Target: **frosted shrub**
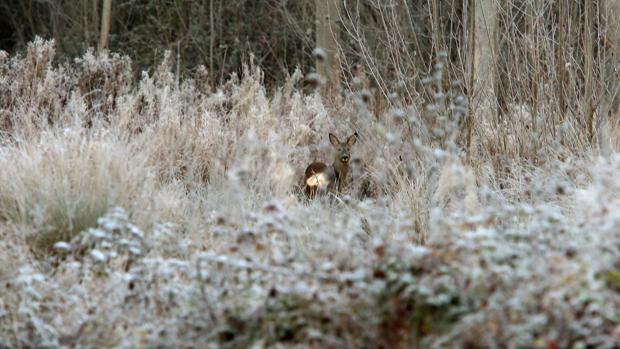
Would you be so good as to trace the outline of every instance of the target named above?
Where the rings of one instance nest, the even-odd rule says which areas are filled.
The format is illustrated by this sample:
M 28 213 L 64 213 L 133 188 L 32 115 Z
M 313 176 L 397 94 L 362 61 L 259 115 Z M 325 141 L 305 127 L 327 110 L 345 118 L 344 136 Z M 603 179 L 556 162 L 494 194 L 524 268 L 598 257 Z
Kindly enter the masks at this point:
M 143 160 L 109 138 L 102 136 L 85 137 L 76 129 L 69 129 L 59 132 L 51 131 L 42 135 L 39 141 L 20 140 L 21 146 L 0 149 L 0 159 L 5 165 L 0 168 L 0 219 L 19 224 L 31 224 L 38 228 L 38 233 L 31 236 L 33 245 L 41 252 L 48 251 L 56 241 L 69 239 L 82 230 L 95 225 L 97 219 L 101 216 L 115 203 L 123 203 L 127 204 L 139 195 L 145 183 L 149 182 L 149 173 L 139 166 Z
M 54 244 L 54 248 L 62 255 L 70 254 L 75 258 L 87 260 L 91 266 L 99 268 L 101 272 L 107 272 L 108 268 L 122 269 L 120 268 L 129 269 L 131 264 L 143 256 L 148 252 L 148 246 L 143 232 L 136 226 L 128 222 L 128 218 L 124 210 L 120 208 L 116 208 L 105 215 L 97 219 L 97 226 L 83 231 L 68 242 L 58 242 Z M 120 265 L 115 267 L 111 266 L 114 263 L 120 263 Z
M 469 107 L 457 84 L 444 81 L 442 55 L 424 83 L 431 99 L 425 104 L 405 98 L 398 88 L 389 93 L 390 105 L 383 114 L 372 115 L 361 91 L 349 91 L 327 103 L 317 94 L 300 91 L 303 74 L 297 70 L 283 86 L 271 94 L 262 83 L 262 70 L 250 64 L 220 87 L 203 86 L 205 72 L 199 69 L 194 79 L 175 76 L 173 58 L 169 53 L 154 74 L 143 73 L 134 85 L 128 58 L 116 55 L 87 53 L 71 65 L 52 65 L 53 43 L 39 40 L 30 45 L 26 57 L 0 55 L 0 296 L 0 347 L 209 347 L 514 348 L 611 348 L 620 342 L 620 277 L 619 158 L 613 154 L 595 158 L 587 148 L 580 154 L 535 144 L 550 154 L 545 165 L 517 157 L 518 152 L 490 132 L 482 116 L 469 135 L 464 133 Z M 353 128 L 360 135 L 351 163 L 351 188 L 342 194 L 306 201 L 299 191 L 304 165 L 329 158 L 328 132 L 344 133 Z

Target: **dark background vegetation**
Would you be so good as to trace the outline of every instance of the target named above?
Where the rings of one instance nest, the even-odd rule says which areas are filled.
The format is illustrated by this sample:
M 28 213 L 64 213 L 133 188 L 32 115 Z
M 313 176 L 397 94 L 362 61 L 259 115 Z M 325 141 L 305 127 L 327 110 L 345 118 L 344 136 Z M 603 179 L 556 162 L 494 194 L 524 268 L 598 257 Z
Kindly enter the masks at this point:
M 306 67 L 311 62 L 309 58 L 314 44 L 313 21 L 314 8 L 311 2 L 298 1 L 284 2 L 271 0 L 263 1 L 248 0 L 236 1 L 215 0 L 211 1 L 197 0 L 122 0 L 113 2 L 109 49 L 129 55 L 135 64 L 138 72 L 152 67 L 160 62 L 166 49 L 179 54 L 182 71 L 190 70 L 201 64 L 212 69 L 212 81 L 216 82 L 228 77 L 232 71 L 240 71 L 242 61 L 248 61 L 250 52 L 255 55 L 255 62 L 264 67 L 266 79 L 271 82 L 281 80 L 285 74 L 296 66 Z M 0 3 L 0 49 L 11 52 L 22 50 L 36 35 L 56 40 L 58 56 L 66 59 L 80 55 L 89 47 L 96 47 L 99 40 L 101 1 L 94 0 L 62 1 L 37 1 L 7 0 Z M 209 52 L 213 40 L 213 57 Z M 211 7 L 214 13 L 211 19 Z

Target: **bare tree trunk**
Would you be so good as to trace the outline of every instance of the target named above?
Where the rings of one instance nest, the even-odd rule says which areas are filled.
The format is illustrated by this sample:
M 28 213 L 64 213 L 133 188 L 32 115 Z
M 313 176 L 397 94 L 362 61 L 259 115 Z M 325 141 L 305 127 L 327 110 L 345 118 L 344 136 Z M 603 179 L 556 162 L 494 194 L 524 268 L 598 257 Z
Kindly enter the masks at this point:
M 52 37 L 53 37 L 56 43 L 61 44 L 61 36 L 60 21 L 61 11 L 59 2 L 53 1 L 48 2 L 51 22 Z M 57 52 L 60 56 L 62 53 L 62 45 L 57 45 Z
M 209 50 L 209 73 L 212 79 L 214 76 L 214 49 L 216 32 L 215 31 L 214 8 L 213 4 L 214 0 L 209 0 L 209 10 L 210 18 L 209 29 L 210 33 Z M 211 82 L 214 83 L 214 81 Z
M 89 43 L 95 44 L 96 38 L 96 34 L 100 27 L 100 18 L 99 13 L 98 0 L 92 0 L 92 15 L 93 23 L 91 27 L 88 28 L 92 30 L 92 33 L 91 40 Z
M 470 100 L 469 109 L 465 124 L 466 132 L 466 148 L 470 149 L 472 142 L 472 135 L 475 121 L 474 98 L 476 104 L 488 109 L 495 101 L 494 89 L 496 78 L 495 56 L 497 23 L 497 12 L 494 5 L 494 0 L 469 0 L 463 6 L 463 15 L 468 17 L 465 21 L 469 21 L 464 30 L 467 51 L 466 56 L 470 58 L 467 68 L 468 81 L 467 87 Z
M 608 27 L 607 34 L 604 40 L 604 46 L 608 53 L 609 61 L 607 64 L 607 87 L 609 96 L 608 100 L 609 112 L 611 116 L 615 115 L 620 117 L 620 20 L 620 1 L 613 0 L 611 1 L 606 1 L 606 23 Z
M 541 55 L 540 51 L 542 44 L 540 38 L 541 34 L 540 25 L 537 21 L 538 16 L 537 15 L 540 11 L 544 11 L 539 0 L 531 1 L 531 5 L 527 17 L 527 35 L 533 43 L 532 47 L 528 49 L 530 73 L 530 94 L 529 98 L 530 104 L 530 120 L 532 131 L 535 133 L 543 130 L 538 130 L 538 126 L 536 120 L 540 111 L 540 98 L 542 68 L 540 63 Z
M 336 22 L 339 15 L 339 0 L 316 0 L 316 47 L 323 50 L 325 54 L 321 59 L 317 59 L 316 66 L 317 71 L 326 82 L 327 87 L 323 90 L 330 91 L 340 83 L 339 68 L 337 63 L 338 37 L 338 27 Z
M 494 0 L 472 0 L 473 4 L 473 17 L 474 21 L 472 25 L 474 29 L 473 36 L 474 41 L 473 45 L 473 69 L 471 69 L 471 74 L 473 83 L 472 90 L 470 95 L 479 97 L 480 101 L 488 103 L 493 103 L 495 94 L 494 88 L 496 76 L 495 57 L 495 46 L 497 26 L 497 16 L 494 4 Z
M 475 21 L 470 11 L 476 6 L 473 0 L 471 1 L 463 1 L 463 40 L 463 57 L 473 57 L 475 38 Z M 475 121 L 474 116 L 474 112 L 472 103 L 468 103 L 468 111 L 465 120 L 466 139 L 465 140 L 468 162 L 470 159 L 472 140 L 472 135 Z M 475 72 L 475 65 L 473 59 L 469 59 L 466 65 L 465 77 L 468 79 L 466 86 L 467 94 L 472 95 L 473 89 L 475 82 L 474 74 Z
M 569 77 L 567 69 L 567 48 L 569 44 L 567 39 L 567 35 L 569 26 L 569 5 L 563 1 L 558 2 L 559 9 L 558 12 L 559 13 L 558 20 L 558 43 L 556 55 L 556 67 L 558 83 L 558 101 L 561 121 L 563 121 L 566 115 L 568 108 L 567 98 Z
M 437 0 L 433 0 L 430 4 L 429 13 L 431 20 L 432 41 L 433 49 L 434 49 L 435 57 L 439 57 L 439 52 L 445 50 L 446 48 L 442 41 L 441 24 L 441 20 L 439 14 L 439 5 Z
M 108 47 L 108 37 L 110 28 L 111 12 L 111 4 L 112 0 L 103 0 L 103 11 L 101 25 L 101 31 L 99 44 L 98 48 L 100 52 L 102 50 Z
M 584 12 L 584 21 L 583 25 L 584 29 L 583 45 L 584 65 L 584 77 L 585 81 L 583 105 L 582 110 L 586 118 L 588 142 L 592 143 L 594 139 L 594 118 L 595 114 L 594 97 L 595 76 L 594 67 L 594 48 L 593 35 L 595 35 L 593 5 L 591 1 L 585 1 Z

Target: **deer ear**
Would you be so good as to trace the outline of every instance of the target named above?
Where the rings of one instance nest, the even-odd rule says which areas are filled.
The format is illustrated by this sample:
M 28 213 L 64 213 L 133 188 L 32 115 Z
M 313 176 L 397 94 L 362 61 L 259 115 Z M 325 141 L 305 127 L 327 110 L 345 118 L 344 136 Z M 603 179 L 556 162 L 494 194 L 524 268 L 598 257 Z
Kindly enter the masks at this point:
M 329 133 L 329 137 L 330 142 L 333 146 L 337 146 L 341 143 L 340 142 L 335 134 Z
M 352 146 L 356 143 L 357 139 L 357 133 L 356 133 L 352 135 L 347 139 L 347 144 L 348 146 Z

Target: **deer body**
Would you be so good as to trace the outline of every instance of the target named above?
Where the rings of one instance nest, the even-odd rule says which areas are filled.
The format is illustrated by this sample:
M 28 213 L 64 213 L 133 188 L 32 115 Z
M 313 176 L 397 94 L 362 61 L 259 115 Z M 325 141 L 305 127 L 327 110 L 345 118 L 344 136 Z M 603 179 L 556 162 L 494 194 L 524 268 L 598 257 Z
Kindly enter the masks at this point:
M 330 143 L 335 147 L 336 151 L 333 162 L 330 166 L 321 162 L 316 162 L 309 165 L 306 169 L 304 179 L 306 196 L 313 197 L 319 192 L 334 191 L 340 192 L 347 186 L 349 168 L 350 152 L 351 148 L 355 143 L 357 139 L 357 134 L 353 134 L 344 142 L 340 142 L 336 136 L 330 133 L 329 135 Z

